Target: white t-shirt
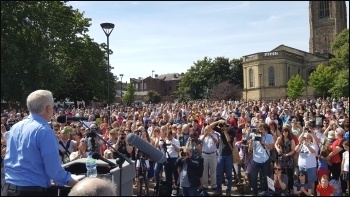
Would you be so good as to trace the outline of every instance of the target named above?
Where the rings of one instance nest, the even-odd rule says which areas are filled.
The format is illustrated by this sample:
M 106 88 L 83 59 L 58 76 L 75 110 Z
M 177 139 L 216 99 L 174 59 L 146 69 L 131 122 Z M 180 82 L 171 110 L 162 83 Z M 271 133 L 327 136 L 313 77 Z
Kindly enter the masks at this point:
M 169 153 L 169 157 L 167 153 L 166 155 L 166 158 L 169 158 L 170 155 L 170 158 L 178 158 L 178 152 L 176 152 L 173 146 L 174 145 L 167 145 L 167 152 Z M 176 147 L 180 148 L 180 143 L 177 139 L 173 138 L 170 142 L 167 138 L 166 143 L 166 144 L 170 144 L 171 143 L 175 145 Z
M 343 170 L 344 171 L 349 172 L 349 151 L 344 151 L 346 152 L 343 152 L 344 165 Z
M 318 149 L 319 149 L 317 144 L 313 142 L 313 143 L 310 144 L 310 147 L 314 149 L 317 152 L 315 153 L 311 153 L 308 148 L 304 145 L 302 143 L 301 147 L 302 145 L 300 152 L 299 151 L 298 166 L 300 167 L 308 169 L 309 168 L 313 168 L 317 166 L 316 154 L 318 153 Z

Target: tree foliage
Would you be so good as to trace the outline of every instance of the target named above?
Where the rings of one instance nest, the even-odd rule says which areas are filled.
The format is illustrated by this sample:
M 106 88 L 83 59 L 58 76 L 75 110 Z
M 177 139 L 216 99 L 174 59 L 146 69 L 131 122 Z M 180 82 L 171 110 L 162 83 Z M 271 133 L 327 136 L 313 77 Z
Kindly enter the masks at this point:
M 328 93 L 332 86 L 335 78 L 334 72 L 333 72 L 331 67 L 330 66 L 326 66 L 322 64 L 321 64 L 319 65 L 318 65 L 315 71 L 310 74 L 309 79 L 309 85 L 313 87 L 318 94 L 322 94 L 323 97 Z
M 331 93 L 333 98 L 348 97 L 349 97 L 349 70 L 347 69 L 346 69 L 336 72 L 335 79 L 334 83 L 333 81 L 333 86 L 330 90 L 330 94 Z
M 221 100 L 241 100 L 242 94 L 242 88 L 241 86 L 232 84 L 231 82 L 227 80 L 219 83 L 213 86 L 210 96 L 210 100 L 216 101 Z
M 161 96 L 158 92 L 151 90 L 152 91 L 148 91 L 147 96 L 147 102 L 156 103 L 157 103 L 161 100 Z
M 344 29 L 341 33 L 337 35 L 335 39 L 333 41 L 331 46 L 335 57 L 330 60 L 330 65 L 337 71 L 343 70 L 345 69 L 349 69 L 349 29 Z
M 123 102 L 128 106 L 129 106 L 134 102 L 135 98 L 135 91 L 133 83 L 132 82 L 127 85 L 127 90 L 125 94 L 122 99 L 123 99 Z
M 181 100 L 185 100 L 202 99 L 206 97 L 208 91 L 212 89 L 214 85 L 218 84 L 224 81 L 229 81 L 230 83 L 240 85 L 238 86 L 243 87 L 243 75 L 242 60 L 236 59 L 230 60 L 224 57 L 218 57 L 213 60 L 210 58 L 206 57 L 202 60 L 198 60 L 185 74 L 182 78 L 179 84 L 178 95 Z
M 332 48 L 334 52 L 335 57 L 330 60 L 330 65 L 335 73 L 335 80 L 332 85 L 330 92 L 331 93 L 333 97 L 338 98 L 344 96 L 349 96 L 349 29 L 344 29 L 341 33 L 337 35 L 337 36 L 332 43 Z
M 297 75 L 291 77 L 287 83 L 287 94 L 290 99 L 295 99 L 301 96 L 303 92 L 304 92 L 306 87 L 305 86 L 305 82 L 301 77 L 301 76 L 297 74 Z
M 26 97 L 30 92 L 39 89 L 46 89 L 51 90 L 56 98 L 61 99 L 69 98 L 73 100 L 83 100 L 87 101 L 95 97 L 95 99 L 104 100 L 107 98 L 107 66 L 105 58 L 107 54 L 104 45 L 100 45 L 94 42 L 87 34 L 91 19 L 83 17 L 84 14 L 75 9 L 71 6 L 67 6 L 65 1 L 1 1 L 1 83 L 1 99 L 10 102 L 19 102 L 24 105 Z M 114 82 L 114 77 L 110 77 L 112 85 Z

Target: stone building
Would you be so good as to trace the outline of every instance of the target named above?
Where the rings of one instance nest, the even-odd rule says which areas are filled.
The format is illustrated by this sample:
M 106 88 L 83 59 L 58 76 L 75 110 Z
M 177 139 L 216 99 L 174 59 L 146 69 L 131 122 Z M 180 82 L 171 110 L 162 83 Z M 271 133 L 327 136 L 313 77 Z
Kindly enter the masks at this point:
M 347 13 L 345 1 L 309 1 L 309 13 L 310 31 L 309 52 L 312 53 L 320 52 L 321 53 L 332 53 L 331 47 L 331 43 L 338 34 L 343 30 L 347 28 Z
M 312 71 L 320 64 L 328 65 L 329 59 L 332 57 L 330 44 L 336 36 L 338 34 L 347 27 L 346 7 L 344 1 L 310 1 L 309 7 L 310 17 L 310 33 L 309 52 L 304 51 L 287 46 L 281 45 L 270 51 L 243 56 L 243 68 L 244 86 L 242 98 L 246 100 L 252 99 L 253 100 L 269 100 L 283 98 L 287 98 L 286 90 L 288 80 L 294 75 L 299 74 L 304 80 L 308 84 L 308 78 Z M 301 97 L 314 97 L 314 91 L 308 86 Z

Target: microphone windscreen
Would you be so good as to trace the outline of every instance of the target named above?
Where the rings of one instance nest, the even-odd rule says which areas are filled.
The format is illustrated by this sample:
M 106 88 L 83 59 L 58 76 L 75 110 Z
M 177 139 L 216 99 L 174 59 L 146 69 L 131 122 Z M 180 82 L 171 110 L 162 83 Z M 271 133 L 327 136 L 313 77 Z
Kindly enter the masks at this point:
M 159 150 L 146 141 L 141 138 L 135 134 L 133 133 L 129 133 L 126 137 L 126 142 L 132 145 L 138 149 L 140 151 L 144 153 L 150 158 L 153 160 L 154 160 L 159 163 L 162 163 L 166 161 L 166 157 L 164 153 Z
M 57 122 L 62 123 L 66 123 L 66 119 L 67 121 L 66 116 L 62 115 L 61 115 L 57 117 Z

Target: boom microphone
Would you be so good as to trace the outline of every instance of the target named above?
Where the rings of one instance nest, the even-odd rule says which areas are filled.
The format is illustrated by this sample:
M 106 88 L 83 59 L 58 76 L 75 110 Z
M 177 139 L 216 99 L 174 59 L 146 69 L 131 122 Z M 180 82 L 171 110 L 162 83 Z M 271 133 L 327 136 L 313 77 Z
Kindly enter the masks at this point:
M 101 160 L 109 164 L 112 168 L 116 167 L 116 164 L 112 162 L 107 159 L 106 159 L 99 154 L 100 153 L 95 152 L 92 154 L 92 158 L 94 159 Z
M 141 138 L 135 134 L 133 133 L 129 133 L 126 137 L 126 142 L 132 145 L 144 153 L 150 158 L 155 161 L 159 163 L 163 163 L 166 161 L 166 157 L 164 153 L 159 150 L 146 141 Z
M 62 123 L 66 123 L 68 121 L 75 121 L 88 120 L 88 118 L 84 117 L 73 117 L 62 115 L 61 115 L 57 117 L 57 122 Z

